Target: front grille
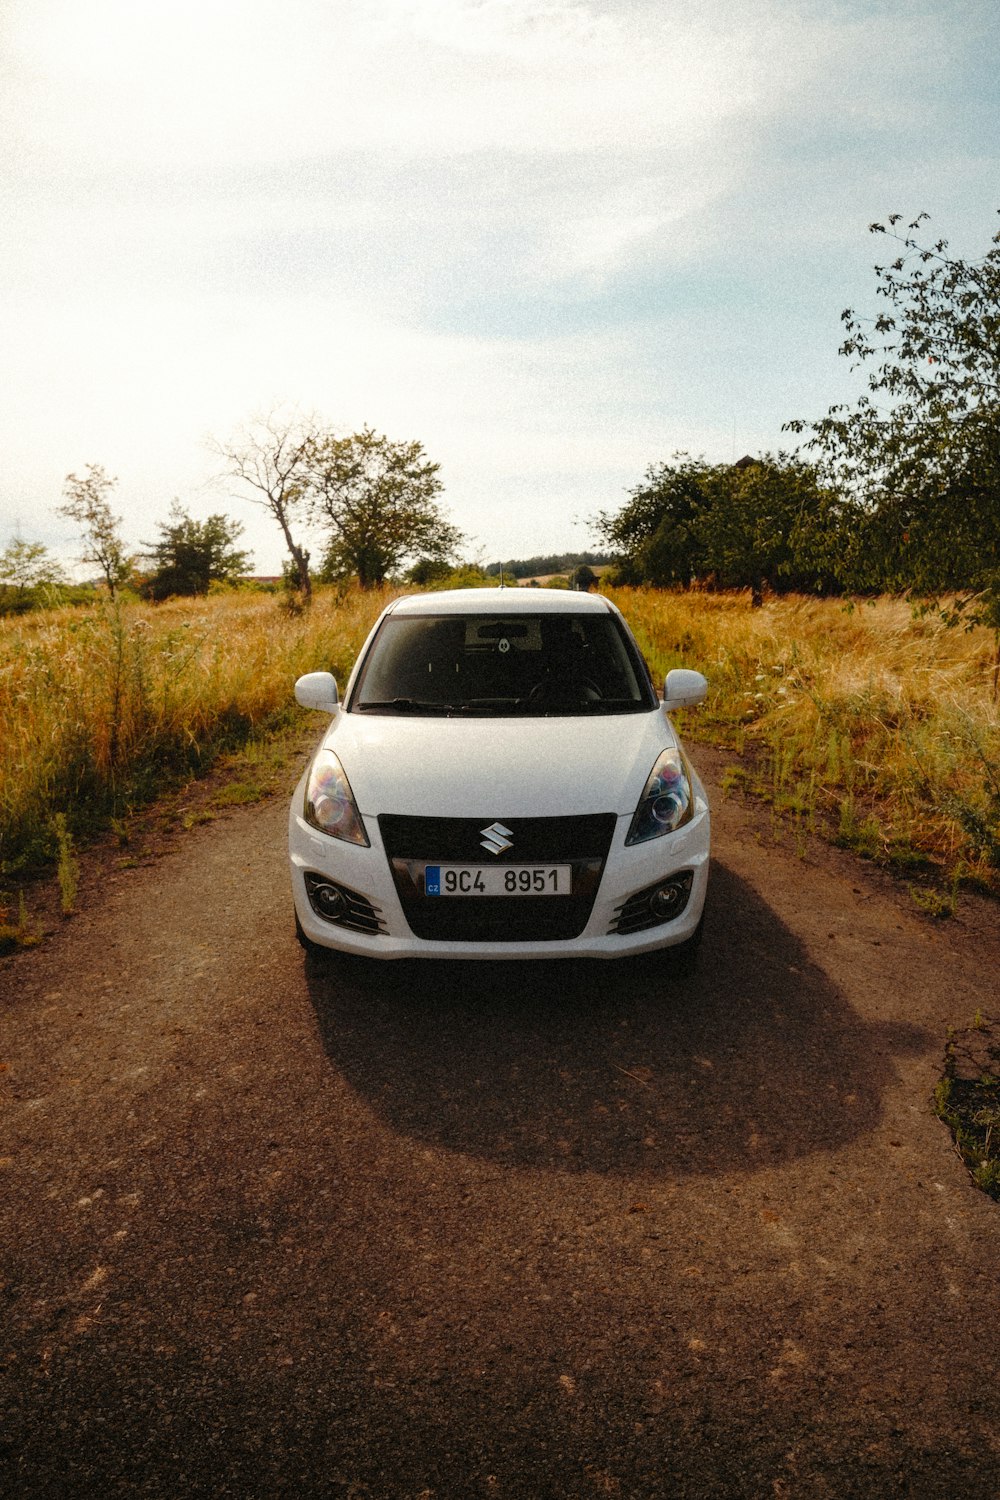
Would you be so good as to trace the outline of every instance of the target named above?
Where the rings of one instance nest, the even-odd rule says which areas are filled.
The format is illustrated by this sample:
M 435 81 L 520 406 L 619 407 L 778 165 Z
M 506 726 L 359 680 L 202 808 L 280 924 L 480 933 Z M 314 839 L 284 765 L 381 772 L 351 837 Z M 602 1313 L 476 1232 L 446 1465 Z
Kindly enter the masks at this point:
M 502 813 L 474 819 L 434 818 L 384 815 L 379 818 L 381 834 L 405 917 L 414 935 L 428 940 L 509 942 L 569 940 L 580 935 L 589 919 L 616 823 L 615 814 L 527 819 L 504 818 Z M 573 872 L 573 894 L 567 897 L 426 897 L 422 886 L 425 864 L 452 863 L 479 864 L 495 862 L 499 864 L 571 864 Z M 503 825 L 510 845 L 496 856 L 483 849 L 483 838 L 494 821 Z

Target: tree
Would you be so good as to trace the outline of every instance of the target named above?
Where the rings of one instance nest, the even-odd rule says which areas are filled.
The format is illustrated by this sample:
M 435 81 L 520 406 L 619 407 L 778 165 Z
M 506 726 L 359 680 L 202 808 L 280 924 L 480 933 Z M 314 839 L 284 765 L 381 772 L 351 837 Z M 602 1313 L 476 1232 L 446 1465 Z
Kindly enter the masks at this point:
M 227 463 L 227 474 L 252 492 L 247 497 L 267 510 L 279 524 L 293 565 L 298 588 L 307 603 L 311 598 L 310 555 L 293 537 L 292 526 L 304 513 L 308 480 L 306 460 L 316 440 L 316 433 L 312 424 L 287 422 L 273 413 L 267 417 L 255 420 L 226 444 L 213 442 L 212 449 Z
M 732 465 L 713 465 L 676 453 L 673 463 L 649 467 L 645 481 L 632 492 L 632 500 L 618 513 L 602 513 L 595 519 L 598 530 L 624 560 L 618 574 L 626 582 L 646 582 L 665 587 L 707 579 L 724 588 L 750 587 L 759 603 L 765 582 L 778 591 L 832 592 L 838 588 L 837 567 L 845 526 L 843 507 L 835 494 L 819 484 L 815 468 L 782 453 L 743 459 Z
M 452 559 L 463 536 L 445 518 L 436 499 L 443 487 L 438 477 L 439 465 L 428 461 L 419 441 L 395 442 L 367 427 L 359 433 L 341 439 L 330 433 L 315 433 L 308 455 L 308 492 L 311 517 L 327 528 L 330 536 L 323 569 L 331 577 L 354 572 L 363 588 L 378 586 L 410 558 L 432 563 Z
M 452 564 L 443 558 L 428 558 L 420 557 L 408 570 L 406 576 L 409 581 L 421 587 L 428 587 L 441 582 L 452 570 Z
M 249 555 L 234 546 L 243 530 L 242 524 L 216 513 L 199 523 L 175 501 L 170 513 L 171 521 L 160 525 L 160 541 L 146 545 L 148 555 L 156 569 L 143 586 L 143 593 L 157 601 L 171 596 L 207 594 L 211 582 L 231 582 L 247 570 Z
M 625 561 L 620 573 L 624 582 L 650 582 L 660 586 L 676 583 L 688 584 L 703 568 L 703 551 L 696 535 L 696 523 L 704 504 L 701 480 L 706 467 L 705 462 L 692 460 L 685 454 L 675 454 L 673 465 L 649 466 L 644 482 L 631 491 L 631 501 L 617 513 L 601 512 L 596 518 L 596 528 L 615 553 Z
M 46 587 L 56 587 L 64 581 L 60 567 L 49 555 L 44 544 L 15 537 L 0 555 L 0 614 L 22 612 L 35 607 Z
M 577 566 L 570 575 L 570 583 L 574 589 L 589 592 L 599 581 L 598 576 L 589 565 L 584 563 Z
M 835 492 L 820 485 L 815 468 L 784 453 L 757 458 L 745 457 L 733 465 L 716 465 L 705 478 L 706 506 L 698 529 L 706 552 L 707 569 L 722 587 L 750 587 L 755 604 L 761 603 L 765 586 L 777 592 L 834 593 L 839 591 L 838 566 L 845 529 L 843 507 Z
M 928 215 L 922 213 L 900 233 L 900 214 L 869 226 L 872 234 L 895 241 L 901 251 L 890 265 L 876 265 L 876 294 L 887 305 L 873 318 L 849 308 L 841 315 L 848 334 L 839 351 L 867 373 L 867 391 L 852 405 L 835 405 L 819 422 L 792 421 L 789 430 L 813 433 L 806 447 L 816 451 L 831 478 L 856 500 L 860 521 L 855 557 L 858 577 L 875 585 L 932 597 L 955 592 L 960 596 L 951 613 L 991 625 L 997 633 L 1000 670 L 1000 233 L 980 261 L 951 256 L 945 239 L 927 245 L 916 237 Z
M 67 475 L 64 485 L 65 503 L 56 509 L 81 527 L 85 546 L 83 560 L 98 567 L 112 597 L 130 574 L 131 564 L 120 535 L 121 520 L 112 512 L 108 497 L 117 483 L 99 464 L 87 464 L 85 476 Z

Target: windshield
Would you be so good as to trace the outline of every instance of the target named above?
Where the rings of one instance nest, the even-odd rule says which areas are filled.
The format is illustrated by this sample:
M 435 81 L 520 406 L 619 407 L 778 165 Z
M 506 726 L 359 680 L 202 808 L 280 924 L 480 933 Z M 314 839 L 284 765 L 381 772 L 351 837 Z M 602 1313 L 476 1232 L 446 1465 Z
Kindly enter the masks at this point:
M 648 711 L 656 707 L 656 698 L 640 655 L 616 615 L 559 613 L 495 615 L 388 616 L 368 652 L 349 707 L 351 711 L 393 714 L 570 716 Z

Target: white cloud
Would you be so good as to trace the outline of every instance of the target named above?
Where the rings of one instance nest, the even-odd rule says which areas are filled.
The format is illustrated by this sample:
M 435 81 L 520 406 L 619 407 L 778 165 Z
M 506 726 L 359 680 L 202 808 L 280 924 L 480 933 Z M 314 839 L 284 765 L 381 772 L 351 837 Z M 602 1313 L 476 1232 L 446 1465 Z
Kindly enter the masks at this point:
M 607 143 L 635 151 L 695 139 L 714 121 L 746 109 L 760 92 L 746 57 L 758 29 L 745 18 L 728 33 L 689 18 L 679 5 L 654 8 L 645 19 L 577 4 L 547 5 L 528 0 L 505 4 L 306 3 L 159 0 L 21 0 L 13 6 L 15 46 L 21 85 L 33 97 L 35 141 L 70 165 L 84 166 L 97 158 L 116 163 L 274 161 L 291 155 L 319 156 L 342 150 L 580 152 Z

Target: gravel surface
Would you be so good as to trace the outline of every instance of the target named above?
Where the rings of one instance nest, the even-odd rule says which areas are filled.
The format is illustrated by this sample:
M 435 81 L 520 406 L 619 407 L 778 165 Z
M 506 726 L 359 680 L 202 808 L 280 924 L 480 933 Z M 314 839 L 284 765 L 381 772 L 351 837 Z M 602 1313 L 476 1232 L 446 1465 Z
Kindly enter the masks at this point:
M 932 924 L 887 877 L 818 844 L 776 843 L 768 812 L 716 792 L 716 863 L 699 973 L 682 979 L 664 957 L 617 964 L 384 965 L 305 959 L 293 939 L 281 798 L 192 829 L 154 861 L 84 875 L 80 912 L 41 947 L 0 961 L 0 1251 L 0 1491 L 4 1496 L 419 1497 L 931 1497 L 994 1500 L 1000 1495 L 1000 1207 L 975 1190 L 931 1104 L 949 1028 L 997 1007 L 998 908 L 966 899 L 953 922 Z M 697 762 L 716 789 L 725 758 L 702 748 Z

